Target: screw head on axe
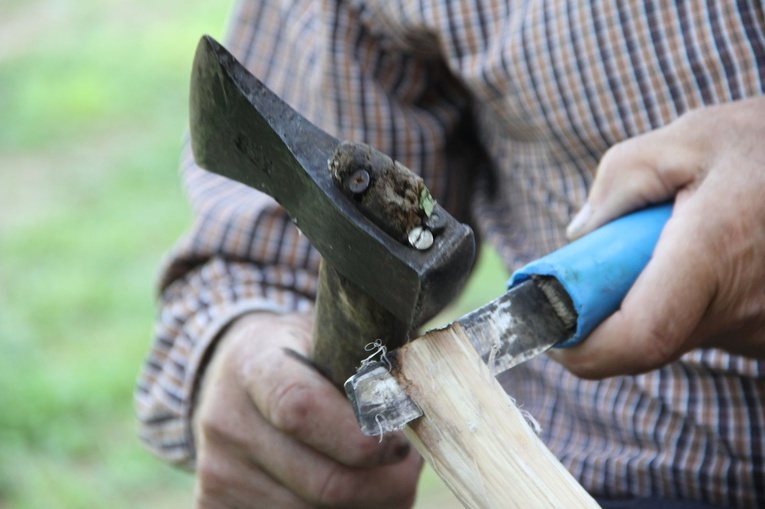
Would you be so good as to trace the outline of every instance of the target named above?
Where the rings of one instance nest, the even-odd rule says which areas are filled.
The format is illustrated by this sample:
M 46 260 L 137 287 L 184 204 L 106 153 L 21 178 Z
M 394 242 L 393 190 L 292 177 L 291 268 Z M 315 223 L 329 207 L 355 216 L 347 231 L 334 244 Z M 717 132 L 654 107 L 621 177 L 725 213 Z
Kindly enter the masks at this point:
M 189 101 L 191 142 L 196 161 L 201 167 L 264 192 L 281 204 L 301 231 L 321 254 L 328 269 L 320 272 L 331 277 L 326 286 L 339 286 L 350 291 L 339 297 L 330 295 L 330 300 L 361 301 L 362 314 L 347 309 L 332 327 L 322 332 L 322 336 L 363 333 L 396 336 L 382 339 L 392 349 L 409 339 L 407 333 L 433 316 L 449 303 L 465 282 L 473 263 L 475 242 L 472 230 L 459 222 L 432 200 L 421 179 L 387 156 L 367 145 L 339 140 L 311 123 L 272 92 L 211 37 L 205 36 L 200 40 L 194 60 Z M 386 180 L 390 174 L 403 175 L 407 182 L 406 195 L 394 197 L 393 203 L 409 203 L 409 210 L 393 210 L 391 214 L 380 216 L 381 202 L 372 189 L 401 187 Z M 317 364 L 339 387 L 353 371 L 356 360 L 362 356 L 364 343 L 375 340 L 378 336 L 356 338 L 354 358 L 338 363 L 342 368 L 326 369 L 334 360 Z M 416 248 L 408 243 L 411 229 L 436 223 L 432 245 L 418 240 Z M 322 286 L 325 278 L 320 277 L 317 317 L 329 306 L 322 304 Z M 354 328 L 361 315 L 376 323 L 372 327 Z M 413 217 L 410 209 L 414 202 L 421 214 Z M 328 341 L 320 341 L 314 328 L 314 345 Z M 411 220 L 397 221 L 408 214 Z
M 286 104 L 250 73 L 224 48 L 208 35 L 200 40 L 194 62 L 190 94 L 190 128 L 193 150 L 197 163 L 204 168 L 267 193 L 280 203 L 328 264 L 371 296 L 398 319 L 414 328 L 433 316 L 445 306 L 462 286 L 472 266 L 474 251 L 474 238 L 471 229 L 458 222 L 437 204 L 434 212 L 442 223 L 433 245 L 427 250 L 417 250 L 391 237 L 362 213 L 334 182 L 328 169 L 328 163 L 342 142 L 315 126 Z

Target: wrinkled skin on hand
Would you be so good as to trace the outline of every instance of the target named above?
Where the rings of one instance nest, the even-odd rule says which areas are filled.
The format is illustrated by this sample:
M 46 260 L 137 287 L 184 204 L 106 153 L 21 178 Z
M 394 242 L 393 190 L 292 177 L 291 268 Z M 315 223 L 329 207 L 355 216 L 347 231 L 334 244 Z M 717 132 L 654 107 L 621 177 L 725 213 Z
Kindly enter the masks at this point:
M 349 403 L 341 393 L 300 357 L 307 355 L 311 333 L 311 319 L 302 315 L 275 315 L 264 313 L 242 317 L 224 334 L 207 369 L 194 418 L 197 459 L 196 508 L 287 508 L 332 507 L 398 508 L 411 507 L 422 461 L 401 434 L 387 434 L 382 442 L 361 434 Z
M 714 347 L 753 357 L 765 357 L 765 96 L 688 112 L 667 126 L 616 145 L 602 159 L 586 205 L 569 228 L 569 236 L 575 238 L 635 209 L 675 198 L 673 214 L 661 236 L 651 260 L 626 297 L 620 309 L 603 323 L 579 347 L 553 352 L 552 356 L 576 374 L 589 378 L 644 372 L 660 366 L 699 346 Z

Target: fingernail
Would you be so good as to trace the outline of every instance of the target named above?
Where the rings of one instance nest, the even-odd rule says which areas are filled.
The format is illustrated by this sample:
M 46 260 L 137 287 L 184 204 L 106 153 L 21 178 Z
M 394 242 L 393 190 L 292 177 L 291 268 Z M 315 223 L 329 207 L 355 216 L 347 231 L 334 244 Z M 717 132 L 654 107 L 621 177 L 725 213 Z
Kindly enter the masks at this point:
M 380 462 L 384 465 L 388 465 L 400 462 L 408 456 L 411 449 L 411 445 L 405 438 L 394 436 L 386 440 L 386 447 Z
M 566 234 L 569 239 L 573 239 L 578 237 L 583 228 L 589 220 L 592 215 L 592 209 L 589 203 L 586 203 L 578 213 L 577 213 L 568 226 L 566 230 Z

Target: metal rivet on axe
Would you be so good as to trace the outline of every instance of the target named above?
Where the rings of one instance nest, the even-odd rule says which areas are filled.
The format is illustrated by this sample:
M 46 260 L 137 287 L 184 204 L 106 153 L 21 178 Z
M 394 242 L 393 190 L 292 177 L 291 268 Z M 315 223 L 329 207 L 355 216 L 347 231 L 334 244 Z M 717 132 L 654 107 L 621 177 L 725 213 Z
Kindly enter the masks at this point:
M 434 239 L 432 232 L 419 226 L 416 226 L 409 231 L 408 239 L 411 246 L 419 250 L 427 250 L 433 245 Z
M 348 186 L 351 192 L 356 194 L 364 192 L 369 186 L 370 180 L 370 176 L 368 172 L 363 169 L 359 169 L 352 174 L 348 180 Z

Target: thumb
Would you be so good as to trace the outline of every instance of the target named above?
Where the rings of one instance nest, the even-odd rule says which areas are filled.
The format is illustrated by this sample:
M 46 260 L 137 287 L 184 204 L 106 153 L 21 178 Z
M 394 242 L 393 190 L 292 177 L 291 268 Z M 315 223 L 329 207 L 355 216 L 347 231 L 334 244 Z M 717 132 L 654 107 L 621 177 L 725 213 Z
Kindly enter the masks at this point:
M 701 151 L 695 150 L 692 142 L 685 133 L 680 120 L 668 126 L 616 144 L 606 152 L 598 167 L 587 202 L 569 225 L 566 233 L 570 240 L 574 240 L 623 215 L 651 204 L 661 203 L 674 197 L 680 189 L 685 188 L 696 180 L 702 159 Z

